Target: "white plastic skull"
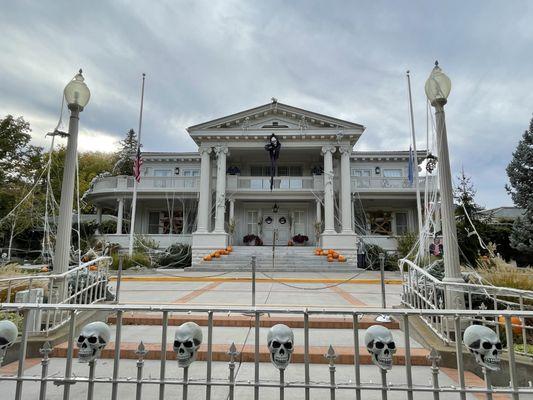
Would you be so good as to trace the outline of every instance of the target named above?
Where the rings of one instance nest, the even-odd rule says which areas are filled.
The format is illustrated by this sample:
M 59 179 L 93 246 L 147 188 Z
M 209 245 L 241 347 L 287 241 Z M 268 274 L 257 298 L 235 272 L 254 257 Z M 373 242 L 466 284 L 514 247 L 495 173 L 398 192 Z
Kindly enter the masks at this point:
M 109 326 L 103 322 L 97 321 L 88 324 L 83 327 L 77 340 L 78 354 L 79 362 L 85 363 L 86 362 L 90 362 L 96 360 L 100 355 L 105 346 L 109 343 L 111 334 Z
M 178 366 L 182 368 L 189 367 L 190 364 L 196 360 L 198 351 L 203 339 L 203 335 L 200 327 L 195 322 L 186 322 L 179 326 L 175 334 L 175 337 L 173 345 L 174 352 L 177 354 Z
M 289 365 L 294 348 L 294 335 L 292 329 L 283 324 L 277 324 L 272 326 L 267 335 L 267 342 L 270 353 L 271 361 L 277 369 L 284 370 Z
M 464 332 L 463 341 L 465 345 L 474 356 L 478 364 L 490 370 L 496 371 L 500 370 L 500 356 L 502 349 L 502 344 L 497 334 L 491 329 L 485 326 L 479 325 L 470 325 Z
M 389 329 L 380 325 L 373 325 L 367 329 L 364 338 L 365 343 L 368 351 L 371 355 L 372 362 L 380 368 L 384 370 L 390 370 L 392 367 L 393 356 L 397 349 L 391 333 Z
M 18 330 L 16 325 L 12 322 L 8 320 L 0 321 L 0 353 L 4 353 L 15 341 L 18 335 Z

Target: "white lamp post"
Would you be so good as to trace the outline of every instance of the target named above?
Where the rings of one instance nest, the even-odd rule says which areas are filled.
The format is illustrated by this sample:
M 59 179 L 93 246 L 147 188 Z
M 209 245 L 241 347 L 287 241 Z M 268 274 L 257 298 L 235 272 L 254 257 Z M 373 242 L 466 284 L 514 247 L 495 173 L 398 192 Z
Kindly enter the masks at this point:
M 64 90 L 64 94 L 65 100 L 71 113 L 69 123 L 68 140 L 64 164 L 64 168 L 61 192 L 60 209 L 59 214 L 54 261 L 54 272 L 61 273 L 67 271 L 69 266 L 73 208 L 73 200 L 76 168 L 77 148 L 79 114 L 89 102 L 90 96 L 90 92 L 84 81 L 81 68 L 78 74 L 67 84 Z M 65 292 L 61 291 L 59 295 L 63 296 Z
M 445 272 L 444 282 L 451 282 L 464 283 L 461 273 L 459 258 L 453 200 L 452 185 L 446 127 L 444 108 L 451 90 L 451 81 L 442 71 L 437 62 L 435 62 L 435 66 L 426 82 L 425 87 L 426 96 L 435 110 L 437 133 L 438 161 L 438 169 L 441 200 L 442 225 L 443 237 L 444 241 L 443 246 L 443 253 Z M 446 291 L 446 308 L 455 308 L 460 309 L 465 307 L 463 293 L 459 291 Z

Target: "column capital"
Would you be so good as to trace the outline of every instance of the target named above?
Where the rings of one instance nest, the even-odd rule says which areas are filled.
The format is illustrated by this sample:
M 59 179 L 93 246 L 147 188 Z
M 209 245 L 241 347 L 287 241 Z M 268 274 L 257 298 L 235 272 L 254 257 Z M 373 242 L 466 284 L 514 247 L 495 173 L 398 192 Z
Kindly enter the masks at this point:
M 346 155 L 350 156 L 352 152 L 352 147 L 350 146 L 339 146 L 339 153 L 342 155 Z
M 331 145 L 327 145 L 323 146 L 321 150 L 322 154 L 324 154 L 328 153 L 328 152 L 332 154 L 336 151 L 336 147 L 335 146 L 330 144 Z
M 215 153 L 219 156 L 222 154 L 227 155 L 229 154 L 229 151 L 228 146 L 224 145 L 219 145 L 214 148 Z
M 209 146 L 200 146 L 198 149 L 199 154 L 201 155 L 206 154 L 210 154 L 212 152 L 212 148 Z

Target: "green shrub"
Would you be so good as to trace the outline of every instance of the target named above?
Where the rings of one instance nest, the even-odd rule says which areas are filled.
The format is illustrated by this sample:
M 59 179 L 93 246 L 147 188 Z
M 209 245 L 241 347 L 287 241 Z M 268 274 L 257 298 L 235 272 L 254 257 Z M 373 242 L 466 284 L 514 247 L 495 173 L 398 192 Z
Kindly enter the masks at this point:
M 156 261 L 158 265 L 163 268 L 181 268 L 190 267 L 192 263 L 192 255 L 191 246 L 186 244 L 177 243 L 170 246 L 163 252 L 158 256 Z
M 398 259 L 397 254 L 389 253 L 381 247 L 377 245 L 373 244 L 365 245 L 366 257 L 366 264 L 369 270 L 380 270 L 380 265 L 379 254 L 381 253 L 385 255 L 385 260 L 384 269 L 387 271 L 393 271 L 398 270 Z
M 397 242 L 398 244 L 397 249 L 399 258 L 405 258 L 410 252 L 411 254 L 408 260 L 414 260 L 417 250 L 418 249 L 414 249 L 411 253 L 411 250 L 417 245 L 418 237 L 415 233 L 409 232 L 404 235 L 397 238 Z
M 133 267 L 145 267 L 149 268 L 152 267 L 151 261 L 149 255 L 142 252 L 134 251 L 131 257 L 127 254 L 122 254 L 123 258 L 123 270 L 127 270 Z M 118 252 L 112 254 L 113 263 L 111 268 L 118 271 L 119 263 L 119 256 Z
M 117 222 L 113 220 L 105 220 L 99 224 L 99 230 L 101 234 L 115 234 L 116 232 L 117 226 Z

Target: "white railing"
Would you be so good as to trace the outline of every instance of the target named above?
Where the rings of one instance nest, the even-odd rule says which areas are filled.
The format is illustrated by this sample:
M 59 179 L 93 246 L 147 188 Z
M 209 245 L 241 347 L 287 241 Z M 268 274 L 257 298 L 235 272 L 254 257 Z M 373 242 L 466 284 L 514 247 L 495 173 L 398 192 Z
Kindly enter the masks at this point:
M 410 400 L 414 397 L 440 399 L 440 397 L 466 399 L 468 395 L 483 395 L 489 398 L 498 395 L 511 395 L 515 399 L 533 394 L 533 388 L 527 383 L 528 377 L 520 378 L 514 351 L 511 319 L 515 314 L 511 311 L 487 311 L 370 309 L 292 309 L 271 307 L 259 308 L 226 308 L 171 305 L 70 305 L 0 304 L 0 311 L 21 312 L 24 320 L 18 353 L 18 368 L 15 374 L 0 372 L 0 387 L 8 397 L 13 383 L 17 386 L 10 398 L 22 400 L 23 388 L 26 393 L 39 393 L 39 399 L 46 399 L 50 384 L 61 386 L 63 400 L 74 398 L 71 385 L 77 385 L 77 392 L 85 391 L 84 398 L 91 400 L 95 397 L 112 399 L 131 398 L 134 391 L 136 400 L 146 397 L 154 398 L 153 388 L 158 388 L 158 399 L 175 398 L 235 399 L 239 398 L 272 398 L 272 389 L 276 390 L 280 398 L 327 398 L 333 400 L 339 395 L 359 400 L 380 393 L 382 399 L 403 394 Z M 456 329 L 475 319 L 479 321 L 503 317 L 508 346 L 503 357 L 509 364 L 506 383 L 502 385 L 491 384 L 490 373 L 483 384 L 473 384 L 464 379 L 473 357 L 459 341 L 452 350 L 455 354 L 446 361 L 447 367 L 456 369 L 459 382 L 451 384 L 439 378 L 439 353 L 434 350 L 421 356 L 419 349 L 411 349 L 410 323 L 421 316 L 426 319 L 439 317 L 452 320 Z M 55 308 L 70 315 L 66 348 L 62 347 L 63 360 L 50 357 L 54 349 L 48 342 L 42 348 L 41 374 L 26 372 L 26 362 L 28 342 L 28 315 L 32 312 L 52 312 Z M 113 359 L 112 371 L 96 359 L 89 362 L 87 367 L 72 369 L 80 329 L 76 324 L 76 315 L 84 311 L 111 312 L 110 322 L 115 324 L 114 334 L 97 357 Z M 403 337 L 393 347 L 392 369 L 399 370 L 387 377 L 387 371 L 374 366 L 376 373 L 364 374 L 361 365 L 370 362 L 370 350 L 375 348 L 359 341 L 360 330 L 380 323 L 375 322 L 376 315 L 389 315 L 404 326 Z M 289 372 L 264 363 L 269 360 L 266 339 L 260 332 L 260 326 L 272 326 L 270 315 L 281 316 L 291 328 L 303 329 L 302 335 L 296 335 L 291 343 L 292 363 L 303 363 L 302 369 L 289 366 Z M 168 330 L 178 322 L 190 321 L 206 327 L 203 339 L 193 345 L 198 347 L 195 361 L 176 369 L 168 366 L 175 361 L 177 350 L 173 350 L 174 335 Z M 219 325 L 232 314 L 248 316 L 249 327 L 242 327 L 254 332 L 250 345 L 232 344 L 223 349 L 213 343 Z M 140 313 L 145 317 L 159 320 L 158 339 L 153 343 L 139 342 L 137 347 L 122 341 L 122 330 L 126 317 Z M 318 331 L 324 328 L 320 318 L 336 318 L 342 321 L 351 332 L 353 347 L 338 353 L 333 346 L 314 346 Z M 158 360 L 159 372 L 146 374 L 145 363 L 146 358 Z M 121 368 L 121 361 L 132 356 L 136 358 L 135 373 L 126 365 Z M 353 369 L 338 374 L 335 367 L 340 364 L 352 365 Z M 522 318 L 533 318 L 533 311 L 523 311 L 515 313 Z M 213 365 L 215 360 L 227 362 L 227 368 Z M 244 397 L 239 397 L 245 390 L 250 389 Z M 313 379 L 309 368 L 313 364 Z M 49 365 L 54 365 L 54 371 L 49 371 Z
M 367 189 L 372 190 L 386 191 L 389 190 L 415 190 L 415 185 L 410 183 L 407 177 L 389 177 L 391 178 L 383 177 L 352 177 L 351 179 L 353 191 L 359 191 Z M 423 188 L 425 183 L 425 178 L 422 177 L 418 179 L 422 188 Z M 430 184 L 433 185 L 437 181 L 432 177 L 430 177 Z
M 22 292 L 22 298 L 39 303 L 56 304 L 91 304 L 103 301 L 107 299 L 108 270 L 111 263 L 111 257 L 99 257 L 94 260 L 86 262 L 61 274 L 55 274 L 51 273 L 4 278 L 0 279 L 0 299 L 6 304 L 14 303 L 18 292 Z M 52 332 L 68 321 L 68 313 L 55 309 L 31 315 L 32 324 L 30 333 L 35 334 Z
M 170 189 L 184 191 L 197 191 L 199 186 L 199 177 L 181 177 L 177 176 L 169 177 L 156 177 L 142 176 L 138 186 L 138 190 L 143 191 L 164 191 Z M 94 193 L 114 191 L 131 191 L 133 188 L 133 177 L 129 176 L 118 176 L 116 177 L 104 177 L 99 179 L 95 182 L 91 192 Z
M 273 190 L 307 190 L 320 189 L 315 186 L 315 177 L 274 177 Z M 241 176 L 237 176 L 237 190 L 256 190 L 265 191 L 270 190 L 270 177 Z
M 176 243 L 188 244 L 192 244 L 192 234 L 156 234 L 140 233 L 144 238 L 155 241 L 158 245 L 158 248 L 163 249 L 168 247 Z M 102 234 L 94 236 L 101 239 L 106 242 L 119 244 L 121 248 L 128 248 L 130 239 L 129 234 Z
M 486 310 L 511 310 L 518 315 L 523 311 L 533 311 L 533 291 L 476 284 L 448 282 L 441 281 L 409 260 L 403 258 L 399 263 L 400 269 L 403 273 L 403 280 L 402 303 L 412 309 L 431 310 L 438 312 L 448 309 L 456 308 L 456 305 L 446 304 L 446 293 L 451 292 L 455 293 L 459 292 L 463 293 L 465 306 L 468 311 L 481 313 Z M 523 345 L 523 351 L 514 350 L 520 354 L 532 356 L 531 352 L 528 352 L 528 347 L 533 345 L 531 338 L 533 334 L 533 319 L 520 318 L 522 319 L 512 319 L 512 327 L 514 334 L 521 338 L 516 342 Z M 439 336 L 448 343 L 452 343 L 455 339 L 450 333 L 453 329 L 449 320 L 437 314 L 423 317 L 427 325 Z M 505 323 L 498 315 L 484 317 L 480 314 L 475 314 L 468 320 L 493 328 L 498 334 L 503 328 Z

